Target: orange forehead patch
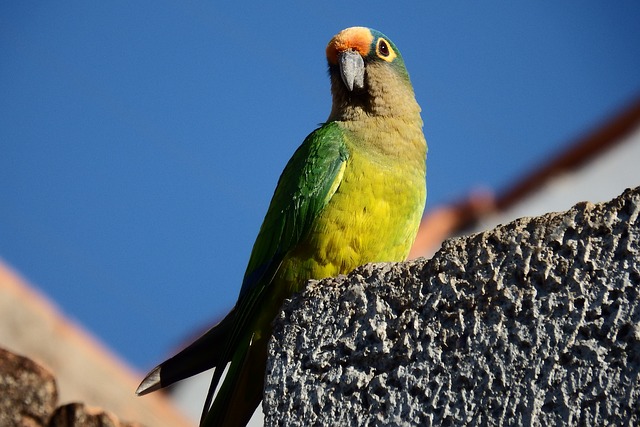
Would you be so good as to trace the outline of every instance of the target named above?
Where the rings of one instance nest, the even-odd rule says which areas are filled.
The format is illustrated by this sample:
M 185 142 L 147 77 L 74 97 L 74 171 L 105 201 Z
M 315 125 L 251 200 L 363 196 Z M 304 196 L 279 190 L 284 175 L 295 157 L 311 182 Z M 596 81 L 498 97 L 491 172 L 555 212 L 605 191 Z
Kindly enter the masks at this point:
M 351 49 L 358 51 L 361 56 L 367 56 L 369 53 L 371 45 L 373 40 L 373 36 L 368 28 L 362 27 L 352 27 L 344 30 L 334 36 L 328 44 L 326 50 L 327 59 L 332 64 L 337 64 L 337 59 L 338 53 Z

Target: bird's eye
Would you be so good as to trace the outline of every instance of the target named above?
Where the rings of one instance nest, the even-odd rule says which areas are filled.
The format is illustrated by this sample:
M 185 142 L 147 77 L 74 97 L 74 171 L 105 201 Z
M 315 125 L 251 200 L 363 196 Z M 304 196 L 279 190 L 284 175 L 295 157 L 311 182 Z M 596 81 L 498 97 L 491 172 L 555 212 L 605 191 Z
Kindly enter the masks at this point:
M 376 52 L 377 56 L 387 62 L 393 62 L 396 57 L 397 56 L 395 52 L 391 47 L 389 42 L 383 38 L 379 38 L 376 45 Z
M 388 57 L 389 55 L 389 47 L 387 43 L 384 39 L 380 39 L 379 43 L 378 44 L 378 51 L 380 55 L 384 57 Z

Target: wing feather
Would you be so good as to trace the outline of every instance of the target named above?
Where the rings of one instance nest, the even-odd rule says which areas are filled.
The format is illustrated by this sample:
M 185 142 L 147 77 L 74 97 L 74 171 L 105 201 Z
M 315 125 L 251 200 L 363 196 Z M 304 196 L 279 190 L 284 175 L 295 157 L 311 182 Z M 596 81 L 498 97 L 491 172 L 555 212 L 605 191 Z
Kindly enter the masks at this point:
M 253 248 L 238 300 L 233 313 L 234 318 L 221 357 L 222 363 L 218 362 L 204 408 L 202 419 L 215 420 L 223 416 L 226 401 L 234 391 L 231 382 L 227 388 L 227 377 L 223 382 L 220 393 L 209 410 L 209 406 L 213 400 L 213 395 L 227 361 L 232 361 L 227 376 L 239 373 L 239 366 L 243 364 L 252 341 L 254 331 L 248 329 L 253 322 L 253 318 L 269 293 L 265 291 L 273 285 L 273 279 L 287 253 L 294 248 L 302 241 L 320 212 L 328 204 L 340 185 L 348 157 L 348 152 L 343 131 L 337 123 L 333 122 L 324 125 L 308 136 L 289 161 L 280 177 L 269 207 Z

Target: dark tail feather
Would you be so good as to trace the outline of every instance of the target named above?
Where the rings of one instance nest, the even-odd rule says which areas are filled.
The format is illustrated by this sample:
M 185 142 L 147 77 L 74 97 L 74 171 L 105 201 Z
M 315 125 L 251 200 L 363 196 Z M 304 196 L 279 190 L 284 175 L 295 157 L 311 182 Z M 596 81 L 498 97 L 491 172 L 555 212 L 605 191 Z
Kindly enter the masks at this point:
M 204 426 L 205 419 L 208 413 L 212 403 L 214 395 L 224 371 L 224 367 L 221 366 L 220 369 L 216 369 L 213 376 L 205 401 L 202 412 L 200 420 L 200 426 Z M 232 361 L 230 368 L 234 366 Z M 226 376 L 225 379 L 226 382 Z
M 200 423 L 201 427 L 213 427 L 217 426 L 234 427 L 244 427 L 248 422 L 262 399 L 263 393 L 267 354 L 267 343 L 270 335 L 243 346 L 236 352 L 220 389 L 209 411 L 204 413 Z M 214 376 L 205 407 L 206 412 L 219 379 Z M 215 374 L 222 371 L 217 369 Z M 233 408 L 229 405 L 233 401 Z
M 235 311 L 235 307 L 224 319 L 187 347 L 174 356 L 159 365 L 150 372 L 141 383 L 136 391 L 137 395 L 144 395 L 217 366 L 216 374 L 223 372 L 224 366 L 219 366 L 220 359 L 225 347 L 225 342 L 233 322 Z

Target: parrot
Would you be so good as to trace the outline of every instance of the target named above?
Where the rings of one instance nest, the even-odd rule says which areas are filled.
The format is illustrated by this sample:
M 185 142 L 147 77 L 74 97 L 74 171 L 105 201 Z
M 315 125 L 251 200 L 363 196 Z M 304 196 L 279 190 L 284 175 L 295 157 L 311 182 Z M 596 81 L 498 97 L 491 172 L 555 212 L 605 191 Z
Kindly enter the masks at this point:
M 262 399 L 268 347 L 273 322 L 285 300 L 303 289 L 308 280 L 326 278 L 348 273 L 365 263 L 405 261 L 416 236 L 426 202 L 426 165 L 427 145 L 423 132 L 421 113 L 404 61 L 396 45 L 380 31 L 364 27 L 350 27 L 336 34 L 327 45 L 326 51 L 332 98 L 332 104 L 328 120 L 307 136 L 294 153 L 281 174 L 252 250 L 236 304 L 222 320 L 190 345 L 152 370 L 141 383 L 135 393 L 142 395 L 215 367 L 200 426 L 245 426 Z

